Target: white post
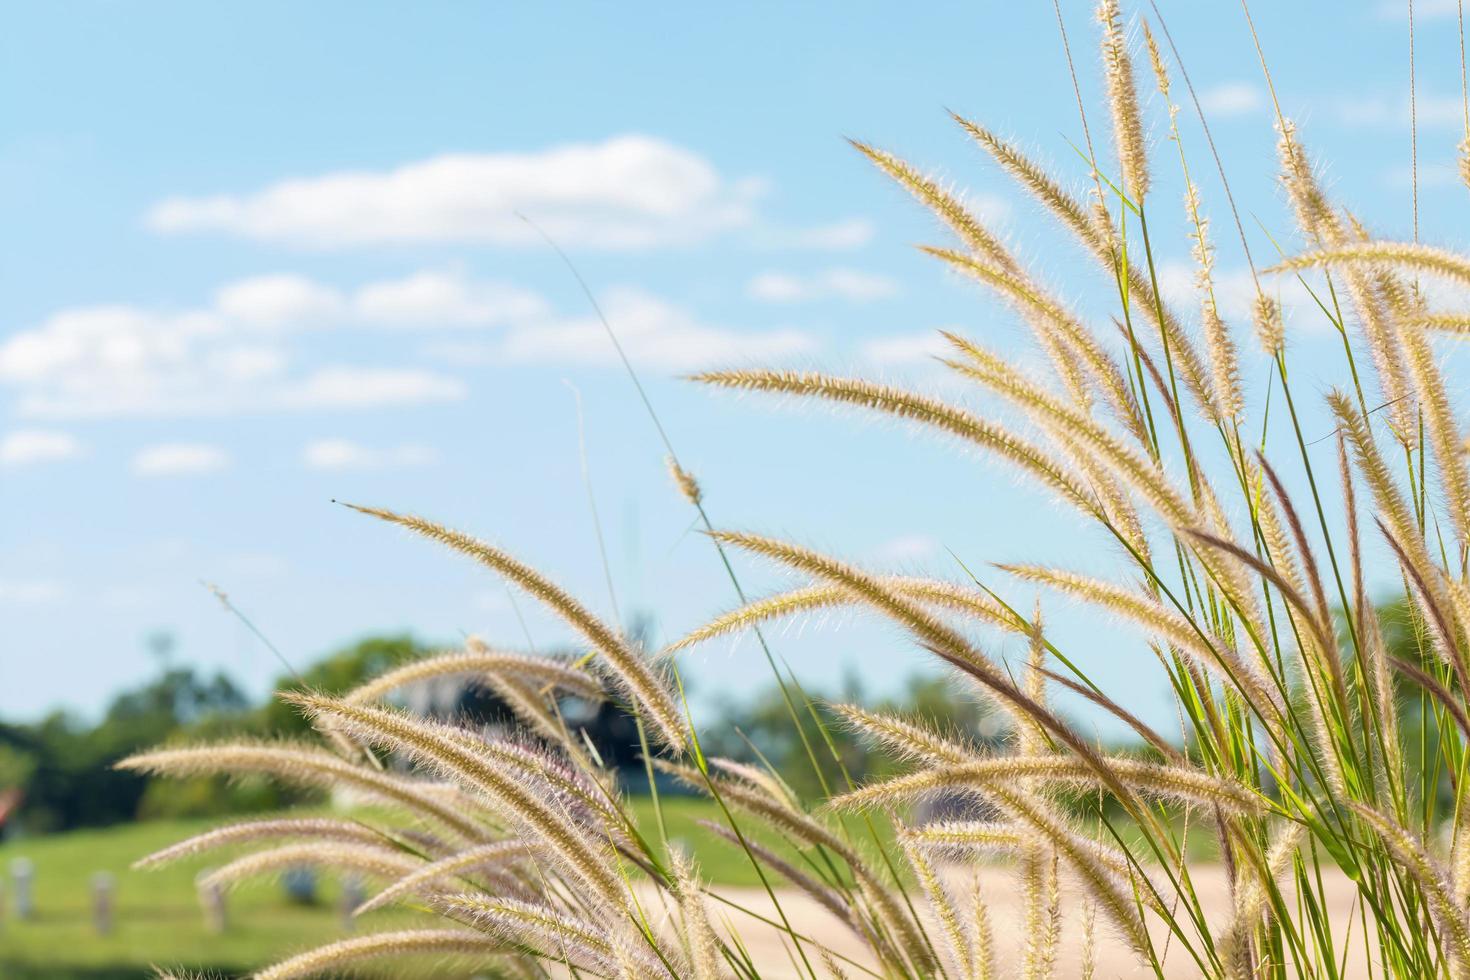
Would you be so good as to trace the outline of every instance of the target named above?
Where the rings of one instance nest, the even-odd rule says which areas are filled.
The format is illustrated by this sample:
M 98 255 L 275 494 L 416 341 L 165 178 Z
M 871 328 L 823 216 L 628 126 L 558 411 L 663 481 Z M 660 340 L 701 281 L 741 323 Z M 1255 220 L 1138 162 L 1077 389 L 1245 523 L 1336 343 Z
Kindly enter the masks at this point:
M 15 913 L 17 920 L 24 921 L 31 919 L 34 915 L 33 894 L 32 890 L 34 881 L 34 864 L 29 858 L 19 857 L 11 861 L 11 875 L 13 880 L 15 896 Z
M 221 934 L 227 930 L 227 909 L 224 890 L 218 883 L 206 881 L 212 870 L 206 869 L 197 876 L 196 883 L 199 899 L 204 916 L 206 929 L 212 934 Z
M 365 890 L 361 879 L 355 875 L 346 875 L 341 882 L 340 911 L 343 929 L 348 932 L 353 931 L 355 924 L 354 914 L 357 909 L 365 900 Z
M 105 871 L 100 871 L 93 875 L 91 880 L 93 921 L 94 929 L 99 936 L 106 936 L 111 933 L 113 924 L 113 903 L 115 880 L 113 875 Z

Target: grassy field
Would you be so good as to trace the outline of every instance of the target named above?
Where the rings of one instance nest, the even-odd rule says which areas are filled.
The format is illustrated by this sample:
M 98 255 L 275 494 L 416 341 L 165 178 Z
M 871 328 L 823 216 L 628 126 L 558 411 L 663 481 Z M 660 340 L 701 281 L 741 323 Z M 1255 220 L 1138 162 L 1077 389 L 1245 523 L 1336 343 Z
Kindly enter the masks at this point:
M 338 888 L 331 876 L 322 876 L 317 905 L 304 906 L 288 901 L 278 883 L 265 881 L 249 884 L 229 894 L 229 927 L 221 934 L 210 933 L 195 897 L 194 878 L 205 867 L 223 862 L 221 853 L 151 871 L 132 871 L 128 865 L 143 855 L 218 824 L 218 820 L 149 822 L 0 843 L 0 875 L 8 879 L 11 860 L 24 856 L 36 865 L 36 916 L 25 923 L 14 919 L 13 896 L 8 895 L 0 922 L 0 978 L 10 980 L 119 980 L 151 976 L 150 964 L 236 977 L 283 955 L 346 935 L 338 906 Z M 693 850 L 707 879 L 720 885 L 755 886 L 760 882 L 743 853 L 695 824 L 697 820 L 717 818 L 716 805 L 700 797 L 665 797 L 662 804 L 669 835 Z M 89 882 L 98 871 L 109 871 L 116 879 L 114 927 L 110 935 L 99 937 L 92 925 Z M 406 910 L 389 910 L 365 916 L 358 929 L 370 931 L 414 924 L 417 914 Z M 643 833 L 656 837 L 658 832 L 650 800 L 640 798 L 633 803 Z M 1213 849 L 1208 834 L 1190 833 L 1191 851 L 1205 859 Z M 762 833 L 762 843 L 794 856 L 782 842 Z M 866 831 L 856 820 L 849 826 L 857 839 L 865 839 Z M 441 963 L 432 970 L 433 976 L 448 976 Z M 425 915 L 425 924 L 443 925 Z
M 237 975 L 282 954 L 344 935 L 334 881 L 323 875 L 317 906 L 290 904 L 277 884 L 265 881 L 243 887 L 229 895 L 229 926 L 223 934 L 210 934 L 195 896 L 194 878 L 210 861 L 201 859 L 147 872 L 128 870 L 136 858 L 211 826 L 219 821 L 159 821 L 13 841 L 0 845 L 0 873 L 8 879 L 11 860 L 24 856 L 36 864 L 36 917 L 23 923 L 14 919 L 13 896 L 7 894 L 4 915 L 0 922 L 0 974 L 5 980 L 51 978 L 110 980 L 149 976 L 150 963 Z M 708 876 L 724 884 L 754 884 L 758 881 L 742 854 L 695 825 L 697 819 L 715 817 L 713 805 L 704 799 L 681 797 L 663 801 L 670 837 L 681 839 L 694 849 Z M 115 924 L 110 936 L 98 936 L 93 929 L 90 908 L 90 880 L 100 870 L 115 875 Z M 413 922 L 414 912 L 387 911 L 366 916 L 360 928 L 370 930 Z M 657 834 L 651 807 L 645 799 L 636 806 L 644 833 Z

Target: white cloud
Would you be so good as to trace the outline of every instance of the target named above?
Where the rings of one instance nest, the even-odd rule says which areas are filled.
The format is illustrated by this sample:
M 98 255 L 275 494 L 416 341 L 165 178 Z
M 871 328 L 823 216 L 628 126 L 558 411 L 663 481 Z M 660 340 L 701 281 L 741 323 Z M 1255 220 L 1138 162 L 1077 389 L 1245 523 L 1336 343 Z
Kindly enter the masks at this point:
M 118 612 L 132 611 L 148 607 L 158 600 L 160 594 L 158 589 L 144 585 L 116 585 L 104 587 L 97 599 L 104 608 Z
M 530 152 L 451 153 L 411 162 L 389 170 L 336 171 L 314 176 L 287 178 L 250 193 L 168 197 L 148 210 L 143 221 L 153 231 L 165 234 L 213 232 L 314 249 L 429 243 L 469 243 L 505 246 L 541 246 L 541 234 L 520 215 L 526 215 L 561 245 L 624 250 L 687 244 L 741 230 L 759 247 L 834 250 L 860 248 L 875 237 L 872 222 L 860 217 L 809 227 L 778 227 L 762 219 L 755 206 L 768 187 L 762 178 L 723 176 L 708 159 L 689 149 L 647 135 L 625 134 L 593 143 L 566 144 Z
M 0 346 L 0 379 L 24 380 L 83 363 L 125 371 L 145 364 L 179 358 L 197 339 L 220 335 L 225 325 L 212 311 L 175 314 L 141 310 L 123 305 L 106 305 L 63 310 L 51 316 L 39 327 L 13 335 Z
M 793 330 L 745 332 L 702 325 L 687 311 L 643 290 L 626 287 L 608 291 L 603 307 L 626 353 L 634 361 L 654 368 L 673 371 L 693 369 L 726 362 L 779 358 L 813 351 L 817 343 L 806 334 Z M 507 336 L 502 350 L 509 361 L 555 361 L 562 363 L 612 363 L 616 358 L 600 322 L 588 316 L 551 324 L 516 328 Z
M 45 580 L 0 580 L 0 603 L 21 606 L 34 606 L 48 604 L 63 598 L 66 592 L 65 588 L 57 582 Z
M 1398 189 L 1403 189 L 1412 187 L 1416 178 L 1421 188 L 1445 187 L 1459 185 L 1461 180 L 1458 162 L 1448 161 L 1439 162 L 1420 160 L 1418 166 L 1416 175 L 1414 168 L 1406 165 L 1390 168 L 1384 175 L 1384 183 Z
M 1470 304 L 1470 287 L 1453 280 L 1437 276 L 1426 276 L 1418 281 L 1417 286 L 1427 305 L 1432 309 L 1438 311 L 1464 311 Z
M 1457 16 L 1459 9 L 1458 0 L 1414 0 L 1413 8 L 1415 21 L 1442 19 Z M 1407 20 L 1408 5 L 1402 0 L 1384 0 L 1377 6 L 1377 13 L 1380 18 L 1394 20 Z
M 365 408 L 460 400 L 467 396 L 469 387 L 461 380 L 424 370 L 338 366 L 329 366 L 313 372 L 299 383 L 281 391 L 279 403 L 282 407 L 302 409 Z
M 538 295 L 501 282 L 475 280 L 459 273 L 428 271 L 395 280 L 370 282 L 348 293 L 295 275 L 271 275 L 230 283 L 219 289 L 208 307 L 181 311 L 110 305 L 64 309 L 0 342 L 0 382 L 19 391 L 18 412 L 29 417 L 205 414 L 257 410 L 374 406 L 462 398 L 467 390 L 459 379 L 418 369 L 333 365 L 312 370 L 298 366 L 285 329 L 323 326 L 490 327 L 543 314 L 548 306 Z
M 1411 105 L 1408 92 L 1398 95 L 1372 94 L 1340 98 L 1334 103 L 1334 111 L 1339 122 L 1351 128 L 1408 128 L 1411 120 Z M 1457 130 L 1464 125 L 1464 103 L 1459 95 L 1439 94 L 1422 90 L 1417 95 L 1413 110 L 1418 126 Z
M 277 579 L 289 572 L 291 565 L 283 555 L 267 551 L 241 551 L 227 554 L 218 559 L 219 574 L 233 581 L 245 578 L 270 579 Z
M 813 352 L 818 345 L 815 339 L 801 331 L 784 329 L 750 332 L 706 325 L 698 321 L 690 312 L 641 289 L 622 287 L 608 290 L 601 303 L 625 352 L 634 363 L 660 371 L 683 371 L 729 363 L 784 358 Z M 616 365 L 616 354 L 601 323 L 591 315 L 535 322 L 514 327 L 494 342 L 438 345 L 435 352 L 458 362 L 496 363 L 552 363 L 568 365 Z
M 64 432 L 44 430 L 17 430 L 6 434 L 0 441 L 0 466 L 20 466 L 40 463 L 60 461 L 77 457 L 83 449 L 74 436 Z
M 685 243 L 753 223 L 752 204 L 760 189 L 756 181 L 727 179 L 699 154 L 656 138 L 631 133 L 595 143 L 567 144 L 536 152 L 448 153 L 385 171 L 346 171 L 282 181 L 251 194 L 167 199 L 146 215 L 147 226 L 160 233 L 221 232 L 267 241 L 322 248 L 404 243 L 454 242 L 520 245 L 539 244 L 539 236 L 516 212 L 527 214 L 562 245 L 622 249 Z
M 963 190 L 958 192 L 960 200 L 966 208 L 984 223 L 991 226 L 1000 225 L 1008 221 L 1013 214 L 1013 204 L 1009 199 L 999 194 Z
M 231 359 L 225 352 L 234 349 L 226 321 L 213 311 L 165 312 L 115 305 L 61 310 L 36 327 L 16 333 L 0 344 L 0 381 L 20 389 L 20 413 L 31 416 L 105 414 L 141 410 L 164 402 L 220 396 L 228 379 L 211 374 L 211 365 L 229 372 Z M 207 360 L 211 352 L 224 358 L 212 365 Z
M 765 272 L 748 281 L 746 293 L 753 298 L 769 302 L 793 302 L 810 298 L 816 284 L 815 279 L 803 279 L 795 275 L 775 272 Z
M 859 356 L 864 360 L 875 365 L 893 367 L 932 363 L 933 358 L 952 353 L 952 347 L 936 329 L 920 333 L 895 335 L 870 339 L 859 345 Z
M 802 250 L 849 250 L 859 248 L 871 242 L 877 233 L 872 222 L 864 218 L 850 218 L 824 225 L 805 228 L 766 230 L 756 236 L 757 243 L 770 248 Z
M 342 439 L 326 439 L 311 443 L 304 448 L 302 456 L 303 462 L 308 468 L 323 470 L 380 469 L 429 465 L 437 461 L 438 453 L 431 447 L 409 444 L 385 448 L 373 448 Z
M 1213 276 L 1215 302 L 1220 315 L 1228 322 L 1235 322 L 1250 325 L 1256 293 L 1255 281 L 1247 268 L 1216 269 Z M 1201 299 L 1196 280 L 1197 266 L 1186 262 L 1166 261 L 1159 264 L 1158 275 L 1161 291 L 1167 301 L 1178 309 L 1186 311 L 1198 310 Z M 1262 278 L 1262 287 L 1273 290 L 1284 284 L 1298 285 L 1293 280 L 1284 277 Z
M 254 338 L 249 330 L 211 310 L 174 314 L 130 307 L 95 307 L 63 310 L 32 329 L 23 331 L 0 343 L 0 382 L 18 391 L 17 410 L 23 417 L 50 418 L 138 415 L 169 416 L 312 408 L 346 408 L 462 398 L 467 390 L 458 378 L 417 369 L 331 365 L 310 370 L 294 366 L 293 353 L 276 340 Z
M 875 551 L 874 557 L 881 562 L 892 563 L 900 563 L 915 562 L 927 559 L 937 554 L 940 550 L 940 543 L 930 536 L 917 534 L 907 534 L 898 536 L 883 543 Z
M 456 270 L 423 270 L 400 278 L 365 283 L 348 294 L 297 275 L 285 274 L 262 276 L 229 284 L 217 291 L 212 312 L 242 326 L 315 326 L 356 323 L 400 327 L 494 326 L 542 314 L 550 310 L 543 296 L 499 280 L 475 280 Z
M 1243 268 L 1216 269 L 1213 279 L 1217 307 L 1224 321 L 1234 329 L 1238 346 L 1256 349 L 1252 329 L 1256 284 L 1248 268 Z M 1295 276 L 1261 276 L 1261 286 L 1267 294 L 1280 302 L 1286 321 L 1289 339 L 1294 329 L 1312 333 L 1331 329 L 1331 324 L 1322 313 L 1308 288 Z M 1180 262 L 1162 262 L 1159 267 L 1160 288 L 1166 301 L 1183 311 L 1198 311 L 1200 298 L 1195 279 L 1196 268 L 1192 264 Z M 1316 273 L 1309 273 L 1305 276 L 1320 296 L 1326 295 Z
M 483 612 L 492 613 L 511 613 L 514 609 L 511 599 L 506 591 L 502 590 L 484 590 L 476 593 L 472 598 L 475 607 Z
M 244 344 L 230 346 L 207 352 L 204 356 L 207 371 L 231 382 L 249 382 L 284 373 L 289 361 L 284 351 L 273 346 Z
M 1218 117 L 1244 115 L 1255 111 L 1265 106 L 1263 94 L 1259 87 L 1251 83 L 1237 81 L 1223 83 L 1204 89 L 1199 94 L 1200 106 L 1207 115 Z
M 213 305 L 177 311 L 118 305 L 65 309 L 0 341 L 0 387 L 13 389 L 17 414 L 31 418 L 216 415 L 249 412 L 365 409 L 460 400 L 469 390 L 458 371 L 472 364 L 558 363 L 572 365 L 614 365 L 615 354 L 598 319 L 560 314 L 536 293 L 497 281 L 478 280 L 457 272 L 429 271 L 341 290 L 291 276 L 271 276 L 230 284 L 217 291 Z M 686 310 L 638 288 L 609 289 L 602 303 L 630 356 L 643 365 L 666 371 L 808 353 L 818 345 L 810 335 L 794 329 L 747 331 L 707 325 Z M 421 349 L 453 364 L 434 367 L 344 363 L 336 359 L 329 339 L 347 331 L 390 326 L 431 334 L 437 330 L 464 336 L 467 327 L 488 331 L 486 339 L 449 341 L 441 335 Z M 876 296 L 886 285 L 847 274 L 824 281 L 823 288 Z M 305 345 L 301 328 L 335 325 Z
M 133 473 L 141 476 L 160 477 L 200 475 L 222 470 L 230 464 L 230 457 L 223 449 L 207 444 L 171 443 L 146 447 L 135 455 L 132 462 Z
M 648 292 L 628 287 L 610 290 L 603 306 L 629 359 L 658 370 L 690 370 L 733 361 L 777 359 L 816 351 L 816 341 L 802 332 L 788 329 L 756 332 L 735 331 L 702 324 L 688 311 Z M 503 348 L 507 361 L 558 361 L 562 363 L 613 363 L 614 353 L 601 323 L 589 316 L 548 325 L 519 327 L 507 337 Z
M 776 303 L 791 303 L 836 298 L 858 301 L 869 301 L 892 296 L 898 292 L 897 284 L 887 277 L 845 268 L 833 268 L 807 276 L 802 276 L 777 272 L 765 272 L 752 279 L 747 286 L 747 293 L 755 299 Z
M 491 326 L 522 320 L 549 312 L 549 306 L 539 294 L 500 282 L 473 282 L 454 272 L 424 271 L 401 279 L 368 284 L 357 291 L 353 303 L 356 314 L 365 321 L 404 326 Z
M 258 277 L 230 284 L 220 289 L 216 294 L 215 307 L 220 314 L 242 322 L 270 326 L 308 322 L 313 323 L 340 316 L 346 306 L 339 292 L 300 276 L 284 274 Z

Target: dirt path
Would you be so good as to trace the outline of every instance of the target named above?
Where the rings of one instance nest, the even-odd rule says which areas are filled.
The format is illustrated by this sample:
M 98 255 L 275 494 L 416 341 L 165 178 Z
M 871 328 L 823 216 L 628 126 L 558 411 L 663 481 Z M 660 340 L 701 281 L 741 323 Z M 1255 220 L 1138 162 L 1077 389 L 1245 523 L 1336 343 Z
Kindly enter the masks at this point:
M 806 975 L 793 960 L 795 953 L 789 938 L 779 929 L 759 922 L 751 913 L 775 920 L 779 915 L 762 889 L 722 888 L 717 893 L 742 908 L 712 901 L 710 911 L 716 922 L 738 929 L 741 940 L 766 978 L 798 978 Z M 1016 875 L 1000 866 L 979 868 L 980 887 L 990 909 L 996 944 L 998 977 L 1019 977 L 1024 936 L 1022 899 L 1017 891 Z M 779 891 L 780 905 L 795 932 L 818 942 L 852 962 L 839 962 L 852 980 L 873 975 L 860 968 L 873 965 L 861 942 L 829 912 L 801 892 Z M 1346 977 L 1366 976 L 1361 943 L 1362 927 L 1354 908 L 1355 888 L 1340 874 L 1326 878 L 1327 905 L 1339 951 L 1346 936 L 1354 940 Z M 1151 971 L 1136 966 L 1136 961 L 1099 914 L 1097 921 L 1096 980 L 1153 976 Z M 1081 903 L 1064 888 L 1062 936 L 1055 975 L 1062 980 L 1080 977 L 1083 946 Z M 1223 870 L 1216 865 L 1192 869 L 1193 882 L 1215 924 L 1229 914 L 1228 888 Z M 1167 943 L 1166 928 L 1156 923 L 1151 930 L 1157 948 L 1165 949 L 1164 962 L 1168 978 L 1200 977 L 1199 968 L 1176 940 Z M 806 944 L 806 952 L 820 976 L 826 976 L 814 944 Z M 968 888 L 968 869 L 961 889 Z

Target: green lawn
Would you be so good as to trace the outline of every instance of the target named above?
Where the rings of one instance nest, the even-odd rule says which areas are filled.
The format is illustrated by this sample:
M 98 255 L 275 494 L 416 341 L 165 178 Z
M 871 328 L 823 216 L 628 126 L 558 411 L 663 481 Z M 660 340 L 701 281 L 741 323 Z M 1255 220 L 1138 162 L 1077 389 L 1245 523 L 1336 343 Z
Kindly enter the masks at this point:
M 27 923 L 14 920 L 13 896 L 7 895 L 0 925 L 0 974 L 5 980 L 51 978 L 107 980 L 148 976 L 150 964 L 239 975 L 280 955 L 345 935 L 336 906 L 336 885 L 324 875 L 317 907 L 289 904 L 277 883 L 263 881 L 245 886 L 229 895 L 229 928 L 221 935 L 208 932 L 195 896 L 194 877 L 211 859 L 202 858 L 151 871 L 131 871 L 128 865 L 141 856 L 220 822 L 213 820 L 152 822 L 11 841 L 0 846 L 0 874 L 8 879 L 11 860 L 24 855 L 36 864 L 36 917 Z M 695 820 L 717 816 L 713 803 L 696 797 L 664 798 L 668 834 L 693 848 L 707 877 L 724 884 L 756 884 L 758 880 L 742 853 L 695 825 Z M 108 937 L 96 936 L 91 923 L 89 881 L 97 871 L 110 871 L 116 878 L 114 930 Z M 360 928 L 370 930 L 409 924 L 418 916 L 408 911 L 387 911 L 366 916 Z M 634 803 L 644 833 L 655 839 L 659 831 L 647 799 Z
M 321 906 L 303 907 L 285 902 L 278 887 L 263 883 L 242 888 L 229 896 L 229 928 L 217 936 L 207 931 L 195 896 L 194 877 L 208 861 L 190 861 L 147 873 L 128 869 L 132 861 L 173 841 L 207 828 L 213 821 L 160 821 L 93 831 L 83 831 L 12 842 L 0 847 L 0 868 L 8 874 L 11 859 L 24 855 L 36 866 L 36 917 L 24 922 L 15 920 L 13 895 L 7 903 L 6 918 L 0 926 L 0 976 L 117 978 L 146 976 L 149 963 L 241 973 L 279 951 L 305 947 L 341 934 L 331 881 L 323 881 Z M 111 936 L 98 936 L 92 928 L 89 896 L 91 876 L 102 869 L 116 875 L 115 924 Z
M 152 871 L 131 871 L 128 866 L 139 857 L 218 824 L 219 820 L 149 822 L 0 843 L 0 880 L 7 879 L 12 859 L 25 856 L 36 865 L 36 918 L 22 923 L 14 918 L 13 897 L 7 894 L 0 922 L 0 979 L 15 980 L 119 980 L 151 976 L 150 964 L 231 976 L 241 975 L 284 955 L 347 935 L 337 909 L 337 888 L 329 876 L 323 876 L 317 905 L 304 907 L 287 901 L 278 883 L 263 880 L 243 887 L 229 895 L 229 925 L 222 934 L 209 933 L 195 895 L 194 878 L 203 867 L 223 861 L 219 853 Z M 697 820 L 718 818 L 716 804 L 700 797 L 664 797 L 663 806 L 669 836 L 692 849 L 707 880 L 724 885 L 757 885 L 759 880 L 743 852 L 696 825 Z M 114 930 L 107 937 L 97 935 L 92 926 L 89 894 L 91 877 L 99 871 L 110 871 L 116 878 Z M 358 927 L 366 932 L 435 921 L 426 915 L 406 910 L 388 910 L 365 916 Z M 641 830 L 653 841 L 659 835 L 650 800 L 639 797 L 632 802 Z M 1209 829 L 1196 826 L 1189 832 L 1190 852 L 1203 859 L 1214 851 Z M 783 842 L 764 832 L 756 836 L 800 865 L 801 859 Z M 848 825 L 859 842 L 868 835 L 859 819 Z M 439 963 L 423 975 L 450 976 Z

